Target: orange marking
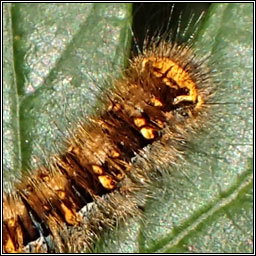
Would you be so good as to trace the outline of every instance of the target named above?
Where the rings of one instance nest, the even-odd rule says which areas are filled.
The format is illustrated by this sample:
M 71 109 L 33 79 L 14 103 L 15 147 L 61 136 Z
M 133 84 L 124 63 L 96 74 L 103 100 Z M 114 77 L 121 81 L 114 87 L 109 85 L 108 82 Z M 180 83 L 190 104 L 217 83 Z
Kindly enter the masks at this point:
M 140 132 L 143 136 L 144 138 L 149 139 L 154 139 L 155 137 L 154 133 L 154 129 L 149 127 L 143 127 L 140 131 Z
M 138 127 L 140 128 L 141 127 L 145 125 L 146 125 L 146 121 L 145 118 L 141 117 L 137 117 L 135 118 L 134 119 L 134 124 Z
M 157 98 L 153 98 L 152 97 L 151 102 L 155 107 L 162 107 L 163 106 L 162 102 L 158 99 Z
M 65 217 L 65 219 L 67 222 L 68 223 L 72 225 L 77 225 L 78 223 L 76 219 L 75 213 L 74 215 L 73 212 L 63 203 L 62 202 L 61 207 L 64 213 Z
M 153 73 L 156 77 L 163 78 L 163 82 L 164 82 L 169 86 L 174 88 L 177 89 L 177 87 L 172 84 L 171 80 L 174 80 L 179 87 L 180 88 L 187 88 L 190 94 L 186 95 L 182 95 L 178 96 L 174 99 L 174 104 L 178 104 L 179 102 L 186 101 L 192 101 L 194 104 L 198 99 L 197 95 L 198 96 L 197 92 L 196 85 L 188 73 L 182 68 L 170 59 L 166 57 L 157 58 L 155 57 L 149 57 L 144 60 L 141 67 L 145 68 L 146 63 L 151 62 L 152 62 Z
M 12 218 L 8 220 L 8 227 L 14 227 L 16 223 L 16 222 L 14 218 Z
M 112 108 L 113 110 L 117 112 L 121 109 L 121 105 L 117 103 L 118 104 L 115 104 Z
M 92 165 L 93 172 L 98 175 L 102 175 L 104 172 L 103 168 L 97 165 Z
M 21 228 L 14 219 L 12 219 L 8 221 L 8 227 L 11 228 L 15 228 L 15 235 L 17 244 L 16 245 L 18 248 L 17 250 L 15 246 L 15 240 L 14 242 L 12 238 L 11 238 L 10 234 L 7 230 L 7 240 L 5 244 L 4 245 L 5 251 L 9 253 L 19 253 L 20 251 L 20 249 L 19 248 L 22 247 L 23 243 L 23 234 Z
M 100 175 L 102 176 L 98 176 L 98 178 L 103 187 L 110 190 L 115 188 L 115 185 L 112 178 L 110 176 L 106 175 Z
M 8 238 L 6 244 L 4 246 L 6 252 L 9 253 L 15 253 L 17 252 L 15 248 L 14 244 L 9 234 L 8 233 Z
M 80 153 L 80 149 L 78 147 L 70 146 L 67 151 L 71 153 L 73 153 L 77 155 L 81 154 Z
M 113 149 L 110 153 L 110 157 L 115 158 L 116 158 L 120 157 L 120 153 L 118 151 L 114 150 Z

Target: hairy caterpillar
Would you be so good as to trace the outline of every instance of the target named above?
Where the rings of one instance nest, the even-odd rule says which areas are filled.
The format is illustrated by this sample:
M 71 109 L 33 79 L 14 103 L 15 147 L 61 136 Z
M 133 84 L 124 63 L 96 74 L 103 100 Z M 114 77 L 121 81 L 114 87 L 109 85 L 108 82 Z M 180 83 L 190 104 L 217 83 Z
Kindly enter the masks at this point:
M 154 140 L 156 135 L 157 136 L 158 136 L 158 132 L 157 134 L 154 134 L 155 125 L 158 125 L 161 129 L 162 123 L 161 125 L 161 121 L 163 122 L 161 119 L 157 121 L 160 121 L 159 123 L 154 120 L 154 122 L 152 124 L 148 121 L 152 119 L 143 117 L 139 116 L 140 117 L 135 116 L 133 127 L 135 125 L 142 134 L 143 136 L 146 140 L 151 138 Z M 165 58 L 164 54 L 167 54 L 168 56 L 168 50 L 167 53 L 161 53 L 162 59 L 160 57 L 160 63 L 149 54 L 149 56 L 143 61 L 138 60 L 138 63 L 140 63 L 142 68 L 140 69 L 146 72 L 147 70 L 151 70 L 151 66 L 152 67 L 161 71 L 162 69 L 158 66 L 162 63 L 168 64 L 168 65 L 176 68 L 176 74 L 179 73 L 179 67 L 166 59 Z M 150 155 L 152 158 L 153 159 L 145 161 L 149 163 L 149 164 L 153 163 L 158 167 L 159 165 L 160 167 L 162 163 L 160 162 L 164 162 L 164 159 L 166 159 L 166 153 L 169 156 L 168 152 L 171 152 L 167 150 L 173 150 L 171 149 L 166 149 L 163 151 L 162 152 L 160 146 L 158 151 L 157 149 L 155 153 L 154 152 L 154 147 L 153 150 L 148 155 L 146 159 L 150 158 Z M 191 110 L 189 106 L 190 105 L 186 106 L 187 102 L 186 104 L 182 105 L 182 107 L 176 109 L 177 108 L 173 106 L 175 105 L 174 103 L 172 107 L 175 109 L 174 113 L 177 114 L 177 117 L 180 117 L 180 122 L 183 122 L 183 119 L 186 120 L 190 120 L 189 123 L 190 126 L 191 121 L 188 116 L 187 118 L 189 119 L 186 119 L 186 115 L 190 116 L 189 115 L 188 112 L 191 111 Z M 182 129 L 183 133 L 182 133 L 184 137 L 185 136 L 186 140 L 182 137 L 180 137 L 180 141 L 183 142 L 185 142 L 190 139 L 188 138 L 193 135 L 191 132 L 187 132 L 186 134 L 186 129 L 188 129 L 188 131 L 192 131 L 189 128 L 189 127 L 185 129 L 183 127 L 175 126 L 176 129 Z M 121 99 L 123 95 L 124 100 L 117 100 L 118 102 L 120 101 L 125 103 L 128 96 L 124 96 L 126 95 L 125 92 L 127 92 L 126 86 L 120 86 L 120 87 L 124 90 L 120 92 L 119 91 L 119 86 L 118 86 L 114 86 L 117 88 L 117 92 L 118 92 L 120 93 L 116 93 Z M 196 100 L 195 99 L 196 104 L 199 108 L 199 109 L 198 113 L 200 114 L 199 117 L 201 116 L 201 113 L 203 115 L 207 112 L 203 111 L 200 113 L 200 108 L 204 105 L 199 104 L 200 102 L 200 100 L 198 100 L 198 92 L 194 93 L 192 92 L 190 96 L 195 96 Z M 153 105 L 155 107 L 161 107 L 162 102 L 157 99 L 149 97 L 150 104 L 149 105 L 149 106 Z M 168 47 L 168 49 L 172 49 L 169 53 L 172 57 L 176 55 L 175 52 L 179 52 L 177 44 L 172 47 Z M 173 63 L 175 63 L 178 61 L 182 62 L 184 65 L 185 67 L 187 65 L 191 70 L 195 71 L 196 69 L 195 67 L 191 68 L 193 66 L 191 63 L 186 63 L 185 60 L 186 59 L 180 59 Z M 199 93 L 202 93 L 203 97 L 207 99 L 207 93 L 203 92 L 205 91 L 203 90 L 207 88 L 206 92 L 209 89 L 208 82 L 202 83 L 207 87 L 203 87 L 202 91 Z M 38 186 L 40 186 L 41 183 L 43 187 L 43 179 L 46 179 L 47 181 L 47 175 L 45 176 L 43 175 L 38 178 L 39 182 Z M 200 72 L 201 76 L 197 77 L 198 80 L 200 77 L 203 78 L 203 74 L 209 74 L 207 70 L 203 69 L 202 71 L 200 68 Z M 182 151 L 186 148 L 184 147 L 178 143 L 176 143 L 178 144 L 173 146 L 175 150 L 179 149 L 180 146 L 182 150 Z M 177 98 L 176 102 L 178 102 L 177 104 L 179 104 L 178 100 L 179 101 L 177 97 L 182 96 L 184 92 L 181 88 L 180 94 L 181 92 L 181 95 L 170 96 L 173 97 L 175 99 Z M 168 159 L 168 161 L 176 163 L 176 158 L 178 157 L 174 154 L 172 155 L 173 159 Z M 143 173 L 142 177 L 146 179 L 145 180 L 151 179 L 150 174 L 145 174 Z M 96 170 L 90 170 L 93 171 L 98 172 L 102 172 L 102 169 L 97 166 L 93 168 Z M 105 185 L 106 186 L 111 186 L 111 184 L 106 183 L 108 179 L 105 179 L 104 176 L 102 181 Z M 62 250 L 61 243 L 61 241 L 57 241 L 57 248 L 58 246 L 60 247 L 56 250 Z M 180 54 L 181 52 L 185 53 L 186 51 L 190 51 L 185 47 L 180 49 Z M 165 49 L 166 48 L 164 43 L 162 43 L 161 45 L 160 43 L 161 49 Z M 160 158 L 161 160 L 161 156 L 160 153 L 163 152 L 162 159 L 163 160 L 158 162 L 157 159 Z M 154 72 L 155 72 L 153 77 L 156 77 L 159 72 L 158 73 L 156 69 Z M 91 132 L 91 136 L 93 137 L 92 134 L 96 136 L 98 133 L 94 134 L 90 129 L 89 136 Z M 119 79 L 121 80 L 117 80 L 117 83 L 123 85 L 121 84 L 125 82 L 120 82 L 123 80 Z M 65 206 L 61 206 L 63 211 L 67 213 L 69 211 L 63 209 Z M 153 166 L 148 167 L 144 166 L 144 163 L 143 166 L 144 167 L 145 167 L 145 170 L 149 169 Z M 197 124 L 201 123 L 199 122 L 200 118 L 198 120 L 198 122 L 196 118 L 195 119 L 196 124 Z M 191 88 L 186 88 L 190 91 L 194 90 L 193 89 L 193 85 Z M 126 153 L 123 155 L 127 157 L 130 154 Z M 131 136 L 131 138 L 135 138 L 133 139 L 139 138 L 135 136 Z M 153 128 L 146 125 L 150 124 L 151 125 L 153 125 Z M 137 203 L 136 198 L 135 200 L 134 198 L 135 206 Z M 137 96 L 137 94 L 136 93 L 132 93 L 132 95 Z M 99 220 L 103 221 L 102 217 L 99 217 Z M 178 77 L 173 80 L 177 81 L 175 80 L 179 81 Z M 144 111 L 144 106 L 137 109 L 143 109 Z M 97 223 L 96 223 L 92 226 L 97 227 Z M 157 51 L 159 54 L 159 48 L 156 48 L 158 49 L 154 51 Z M 192 117 L 193 115 L 194 107 L 192 109 Z M 149 118 L 153 114 L 148 114 Z M 71 223 L 69 224 L 72 224 L 72 217 L 70 220 Z M 185 78 L 189 81 L 191 80 L 189 78 Z M 190 82 L 188 84 L 190 85 L 194 83 Z M 139 97 L 135 99 L 137 100 L 141 99 Z M 118 154 L 118 151 L 115 155 L 114 153 L 116 152 L 112 153 L 114 154 L 113 156 Z M 60 184 L 64 185 L 64 179 L 63 182 Z M 111 219 L 109 224 L 112 225 Z M 188 56 L 192 56 L 194 55 L 190 55 L 188 52 Z M 129 205 L 133 205 L 131 201 Z M 114 111 L 118 111 L 119 105 L 118 108 Z M 145 131 L 144 136 L 142 131 Z M 128 158 L 129 159 L 133 158 L 133 156 Z M 105 207 L 107 208 L 110 207 L 106 205 Z M 190 98 L 190 102 L 192 100 L 193 102 L 192 98 Z M 142 121 L 143 125 L 140 127 Z M 57 177 L 56 174 L 55 175 L 54 173 L 54 177 Z M 75 199 L 75 201 L 76 203 L 78 199 Z M 154 95 L 156 95 L 155 91 L 153 94 Z M 128 107 L 129 106 L 131 105 L 127 103 Z M 139 166 L 141 166 L 142 165 L 140 162 Z M 169 81 L 165 81 L 166 84 Z M 121 132 L 121 129 L 117 131 Z M 141 161 L 143 161 L 144 158 L 143 157 Z M 62 179 L 56 179 L 58 181 Z M 141 184 L 140 183 L 138 187 L 140 187 Z M 123 214 L 122 212 L 123 216 L 125 216 L 124 212 Z M 96 128 L 99 126 L 95 125 Z M 115 206 L 118 204 L 114 203 Z M 186 109 L 186 110 L 184 113 L 184 109 Z M 200 124 L 204 124 L 204 122 L 203 122 Z M 178 132 L 177 134 L 182 134 Z M 70 150 L 72 151 L 73 149 L 71 148 Z M 146 187 L 146 184 L 143 184 L 143 186 L 145 185 Z M 97 118 L 96 121 L 99 121 Z M 167 121 L 165 120 L 164 120 L 165 123 Z M 146 128 L 143 130 L 142 129 L 142 128 Z M 138 178 L 135 179 L 138 181 Z M 202 66 L 198 65 L 201 67 L 204 67 Z M 56 172 L 54 171 L 56 173 L 58 172 L 56 170 Z M 109 188 L 111 187 L 107 187 L 107 189 Z M 45 191 L 47 190 L 45 187 Z M 184 76 L 180 76 L 183 77 L 184 79 Z M 176 89 L 174 90 L 177 90 L 177 86 Z M 136 104 L 133 105 L 136 106 Z M 123 107 L 124 109 L 126 108 L 124 107 Z M 192 124 L 191 124 L 192 126 L 194 125 Z M 127 160 L 126 164 L 128 162 Z M 146 176 L 149 175 L 149 177 Z M 25 183 L 24 180 L 23 183 Z M 137 188 L 136 185 L 135 188 Z M 44 188 L 40 189 L 43 190 L 43 189 Z M 41 190 L 39 189 L 38 189 L 39 191 Z M 113 198 L 118 198 L 116 197 L 115 197 Z M 117 201 L 120 202 L 120 201 L 121 200 Z M 133 207 L 130 208 L 133 209 Z M 88 234 L 87 234 L 88 236 L 90 235 Z M 112 100 L 114 99 L 113 97 Z M 124 118 L 123 116 L 122 119 Z M 163 135 L 159 136 L 160 137 Z M 177 141 L 176 139 L 175 142 Z M 145 177 L 143 176 L 146 175 Z M 60 178 L 62 177 L 61 175 Z M 56 236 L 57 238 L 57 233 Z M 206 94 L 206 98 L 205 96 Z M 182 112 L 183 110 L 183 114 Z

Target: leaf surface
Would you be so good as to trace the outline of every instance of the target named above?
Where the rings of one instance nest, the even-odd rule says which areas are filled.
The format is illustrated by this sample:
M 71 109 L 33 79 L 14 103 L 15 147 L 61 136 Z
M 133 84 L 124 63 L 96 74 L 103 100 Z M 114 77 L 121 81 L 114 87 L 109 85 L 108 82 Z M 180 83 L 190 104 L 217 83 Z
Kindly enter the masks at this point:
M 202 54 L 210 52 L 214 60 L 213 66 L 219 75 L 218 100 L 223 106 L 220 111 L 223 117 L 214 130 L 209 132 L 208 137 L 198 139 L 195 144 L 200 145 L 200 151 L 191 152 L 188 161 L 177 168 L 170 176 L 154 185 L 154 200 L 149 200 L 146 208 L 143 223 L 135 219 L 127 221 L 127 225 L 110 234 L 106 233 L 97 247 L 98 252 L 175 252 L 248 253 L 253 251 L 253 218 L 252 173 L 253 91 L 253 3 L 234 4 L 212 4 L 200 28 L 196 41 L 197 48 L 202 49 Z M 64 3 L 53 4 L 49 3 L 31 4 L 20 3 L 12 4 L 4 3 L 4 28 L 3 107 L 3 121 L 4 179 L 6 183 L 19 177 L 26 168 L 35 164 L 41 160 L 35 157 L 56 152 L 62 136 L 68 135 L 68 130 L 81 114 L 92 114 L 100 106 L 97 97 L 101 92 L 101 88 L 108 88 L 111 84 L 105 82 L 109 73 L 116 76 L 119 71 L 118 67 L 126 65 L 129 54 L 130 42 L 128 30 L 131 23 L 131 4 L 90 4 Z

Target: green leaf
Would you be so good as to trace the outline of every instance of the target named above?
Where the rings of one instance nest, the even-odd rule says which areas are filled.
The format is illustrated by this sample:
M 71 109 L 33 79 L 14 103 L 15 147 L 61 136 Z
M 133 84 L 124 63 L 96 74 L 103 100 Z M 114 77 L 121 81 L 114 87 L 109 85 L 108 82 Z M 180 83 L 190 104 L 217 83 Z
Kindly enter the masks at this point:
M 179 166 L 162 180 L 151 186 L 155 198 L 148 201 L 143 222 L 135 218 L 127 221 L 126 226 L 118 228 L 116 232 L 105 233 L 95 250 L 107 252 L 178 252 L 248 253 L 253 251 L 253 244 L 252 153 L 253 118 L 252 114 L 253 76 L 253 4 L 235 4 L 212 4 L 196 38 L 196 46 L 202 54 L 210 52 L 214 60 L 213 68 L 217 70 L 219 83 L 216 97 L 222 105 L 219 109 L 221 118 L 214 129 L 194 142 L 198 149 L 189 152 L 188 161 Z M 66 127 L 73 127 L 69 124 L 76 121 L 76 116 L 93 113 L 100 105 L 96 96 L 101 92 L 100 87 L 105 88 L 111 85 L 104 82 L 109 72 L 116 76 L 116 66 L 125 66 L 130 47 L 129 27 L 131 20 L 131 4 L 70 4 L 64 3 L 53 4 L 49 3 L 31 4 L 19 3 L 13 4 L 3 3 L 4 55 L 3 85 L 4 101 L 3 145 L 4 153 L 4 181 L 15 179 L 29 165 L 34 165 L 39 159 L 32 157 L 42 155 L 41 151 L 55 152 L 61 136 L 59 129 L 67 135 Z

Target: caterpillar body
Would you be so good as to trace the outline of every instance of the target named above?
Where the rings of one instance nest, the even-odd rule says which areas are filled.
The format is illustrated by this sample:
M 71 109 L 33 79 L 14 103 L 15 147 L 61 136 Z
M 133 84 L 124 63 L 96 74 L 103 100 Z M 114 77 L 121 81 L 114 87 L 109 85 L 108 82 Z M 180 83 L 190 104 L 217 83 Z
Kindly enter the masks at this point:
M 93 116 L 87 116 L 76 123 L 76 126 L 65 139 L 63 150 L 55 154 L 51 154 L 46 163 L 38 166 L 26 174 L 15 184 L 11 193 L 4 193 L 3 200 L 3 245 L 5 253 L 82 252 L 90 250 L 97 239 L 99 231 L 106 228 L 111 228 L 121 221 L 134 216 L 140 216 L 150 191 L 151 184 L 160 177 L 165 175 L 167 169 L 180 163 L 186 159 L 184 152 L 189 147 L 189 143 L 199 136 L 216 122 L 216 109 L 220 108 L 216 101 L 216 88 L 219 83 L 208 56 L 201 57 L 195 49 L 192 42 L 184 43 L 178 43 L 162 36 L 146 41 L 142 52 L 136 56 L 132 57 L 127 68 L 123 72 L 121 77 L 113 79 L 109 83 L 110 91 L 106 91 L 101 98 L 103 108 Z

